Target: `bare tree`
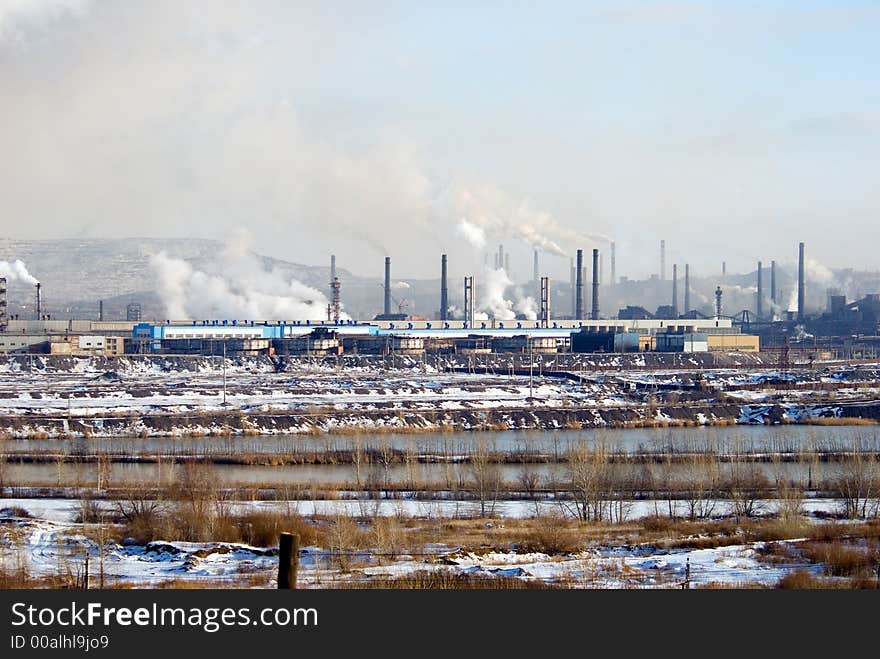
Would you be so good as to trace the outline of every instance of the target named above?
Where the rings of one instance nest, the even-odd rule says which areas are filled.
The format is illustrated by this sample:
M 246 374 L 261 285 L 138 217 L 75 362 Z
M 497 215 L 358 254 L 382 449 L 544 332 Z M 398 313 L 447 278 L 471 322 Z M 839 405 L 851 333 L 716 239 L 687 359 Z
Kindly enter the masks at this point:
M 880 500 L 877 493 L 880 486 L 880 471 L 876 457 L 872 454 L 864 450 L 862 437 L 858 435 L 852 440 L 850 457 L 843 463 L 841 473 L 837 480 L 837 486 L 844 503 L 844 514 L 850 519 L 873 517 L 878 516 L 878 507 Z
M 526 496 L 533 501 L 535 516 L 537 517 L 539 513 L 538 496 L 538 490 L 540 486 L 541 478 L 539 473 L 534 465 L 528 464 L 523 466 L 519 473 L 519 484 Z
M 492 461 L 492 452 L 484 438 L 479 438 L 471 455 L 470 469 L 471 477 L 471 491 L 479 500 L 481 517 L 486 517 L 487 503 L 490 504 L 490 514 L 494 514 L 494 508 L 500 487 L 500 471 L 497 464 Z
M 606 517 L 604 509 L 605 503 L 603 496 L 607 491 L 608 485 L 609 470 L 607 449 L 604 444 L 592 449 L 583 440 L 570 446 L 565 455 L 568 480 L 571 496 L 571 503 L 562 502 L 563 507 L 569 514 L 583 521 L 601 521 Z

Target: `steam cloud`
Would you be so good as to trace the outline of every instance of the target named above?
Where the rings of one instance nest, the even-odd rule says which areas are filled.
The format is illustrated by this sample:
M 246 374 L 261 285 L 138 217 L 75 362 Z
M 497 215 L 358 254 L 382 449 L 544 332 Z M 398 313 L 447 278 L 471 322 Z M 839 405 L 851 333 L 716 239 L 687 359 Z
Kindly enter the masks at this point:
M 0 276 L 12 281 L 21 281 L 28 284 L 36 285 L 39 281 L 29 273 L 23 261 L 17 259 L 11 263 L 4 261 L 0 261 Z
M 534 299 L 530 297 L 525 297 L 519 289 L 515 290 L 515 300 L 508 299 L 505 294 L 508 287 L 513 286 L 512 282 L 503 268 L 494 269 L 486 268 L 483 273 L 484 285 L 483 298 L 474 319 L 485 320 L 492 318 L 499 320 L 514 320 L 518 313 L 532 320 L 537 318 Z
M 327 299 L 321 292 L 294 279 L 286 279 L 277 269 L 267 270 L 260 264 L 247 247 L 247 240 L 228 245 L 219 256 L 215 273 L 195 269 L 186 261 L 172 257 L 163 252 L 151 256 L 150 263 L 157 277 L 158 292 L 169 319 L 222 318 L 255 319 L 315 320 L 326 317 Z M 349 318 L 344 313 L 341 318 Z

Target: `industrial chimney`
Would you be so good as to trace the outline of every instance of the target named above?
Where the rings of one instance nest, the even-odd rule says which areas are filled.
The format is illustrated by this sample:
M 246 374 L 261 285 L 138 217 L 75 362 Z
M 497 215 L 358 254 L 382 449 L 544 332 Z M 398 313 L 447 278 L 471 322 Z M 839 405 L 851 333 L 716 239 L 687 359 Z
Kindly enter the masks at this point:
M 570 259 L 570 277 L 571 299 L 571 312 L 572 318 L 576 318 L 576 303 L 577 299 L 576 286 L 576 272 L 574 259 Z
M 578 321 L 583 319 L 584 302 L 583 285 L 583 249 L 578 249 L 576 253 L 576 308 L 575 317 Z
M 440 307 L 440 314 L 439 316 L 441 321 L 448 321 L 448 300 L 447 277 L 447 255 L 442 253 L 441 262 L 441 284 Z
M 98 318 L 99 322 L 104 320 L 103 306 L 103 300 L 99 300 L 99 309 Z
M 715 292 L 715 318 L 720 320 L 722 311 L 722 289 L 718 286 Z
M 332 288 L 331 305 L 331 319 L 333 323 L 338 325 L 340 321 L 341 298 L 340 291 L 340 282 L 338 277 L 334 277 L 331 287 Z
M 38 282 L 36 285 L 35 310 L 35 319 L 40 321 L 42 312 L 41 289 L 41 284 Z
M 762 271 L 762 262 L 758 260 L 757 269 L 757 282 L 756 305 L 756 314 L 760 320 L 763 316 L 763 294 Z
M 804 243 L 800 241 L 799 246 L 798 275 L 797 290 L 797 318 L 798 322 L 802 322 L 804 318 L 804 305 L 805 283 L 804 256 Z
M 464 307 L 465 321 L 468 327 L 472 327 L 474 320 L 474 311 L 475 307 L 474 300 L 474 285 L 473 276 L 468 276 L 464 278 Z
M 541 286 L 540 297 L 541 304 L 540 313 L 540 317 L 541 327 L 548 328 L 550 319 L 550 277 L 540 277 L 540 288 Z
M 673 264 L 672 273 L 672 317 L 677 318 L 679 314 L 678 313 L 677 280 L 677 264 Z
M 593 249 L 592 256 L 592 266 L 593 270 L 592 275 L 592 294 L 591 317 L 592 320 L 599 320 L 599 249 Z
M 391 313 L 391 261 L 390 257 L 385 257 L 384 294 L 384 314 L 387 318 Z
M 8 328 L 7 290 L 7 279 L 0 277 L 0 332 L 6 332 Z
M 689 264 L 685 263 L 684 288 L 684 313 L 687 314 L 690 310 L 690 301 L 689 278 Z
M 776 296 L 776 261 L 772 259 L 771 264 L 770 291 L 770 297 L 772 305 L 775 306 L 777 301 Z

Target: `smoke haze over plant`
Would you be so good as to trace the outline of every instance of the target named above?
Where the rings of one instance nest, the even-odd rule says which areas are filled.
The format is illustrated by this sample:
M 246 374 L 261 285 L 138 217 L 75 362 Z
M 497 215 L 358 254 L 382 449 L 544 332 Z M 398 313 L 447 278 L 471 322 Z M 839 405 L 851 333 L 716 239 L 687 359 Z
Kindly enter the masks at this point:
M 667 239 L 668 264 L 689 262 L 698 272 L 749 271 L 758 258 L 790 264 L 802 239 L 811 258 L 829 268 L 876 268 L 879 205 L 880 105 L 875 89 L 880 5 L 855 2 L 825 3 L 554 2 L 551 6 L 511 7 L 382 2 L 302 5 L 286 2 L 7 0 L 0 4 L 0 207 L 8 235 L 21 238 L 146 236 L 222 238 L 246 226 L 257 252 L 299 263 L 325 265 L 337 253 L 339 266 L 361 275 L 381 276 L 384 255 L 392 256 L 397 278 L 437 277 L 437 254 L 449 253 L 450 278 L 478 272 L 499 242 L 511 256 L 509 280 L 530 280 L 532 249 L 540 250 L 542 273 L 567 282 L 569 257 L 578 248 L 607 250 L 609 238 L 617 242 L 617 274 L 637 278 L 658 272 L 658 240 Z M 191 273 L 213 293 L 229 292 L 205 274 Z M 310 294 L 283 290 L 270 294 L 304 300 Z M 167 263 L 169 287 L 184 276 Z

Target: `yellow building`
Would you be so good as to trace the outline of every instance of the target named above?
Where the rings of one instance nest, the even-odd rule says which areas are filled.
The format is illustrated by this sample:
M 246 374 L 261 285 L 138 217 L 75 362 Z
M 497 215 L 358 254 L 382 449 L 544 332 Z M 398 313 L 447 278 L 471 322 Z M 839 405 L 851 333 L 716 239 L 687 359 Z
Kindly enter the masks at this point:
M 709 351 L 744 352 L 749 352 L 754 353 L 760 351 L 760 336 L 743 334 L 707 334 Z

